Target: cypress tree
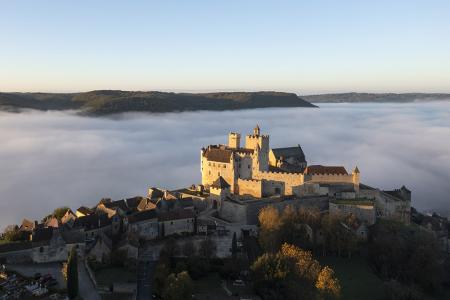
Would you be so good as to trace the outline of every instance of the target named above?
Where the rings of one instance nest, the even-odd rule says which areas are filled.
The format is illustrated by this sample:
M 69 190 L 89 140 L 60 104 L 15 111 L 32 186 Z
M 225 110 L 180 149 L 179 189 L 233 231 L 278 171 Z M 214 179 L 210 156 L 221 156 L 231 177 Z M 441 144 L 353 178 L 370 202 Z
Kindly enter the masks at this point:
M 73 247 L 69 255 L 67 266 L 67 288 L 69 299 L 73 299 L 77 298 L 78 294 L 78 278 L 77 257 L 77 253 L 75 247 Z

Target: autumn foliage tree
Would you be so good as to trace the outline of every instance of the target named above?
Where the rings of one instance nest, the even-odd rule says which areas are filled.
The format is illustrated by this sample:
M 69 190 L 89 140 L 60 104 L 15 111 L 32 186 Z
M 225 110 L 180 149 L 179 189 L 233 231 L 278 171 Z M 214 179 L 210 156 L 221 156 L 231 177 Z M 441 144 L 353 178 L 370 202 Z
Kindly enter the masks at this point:
M 319 262 L 313 258 L 311 252 L 303 250 L 295 246 L 284 243 L 278 252 L 274 253 L 266 253 L 259 257 L 251 267 L 254 285 L 256 291 L 267 299 L 313 299 L 319 296 L 323 296 L 337 298 L 340 296 L 340 289 L 339 282 L 330 268 L 321 268 Z

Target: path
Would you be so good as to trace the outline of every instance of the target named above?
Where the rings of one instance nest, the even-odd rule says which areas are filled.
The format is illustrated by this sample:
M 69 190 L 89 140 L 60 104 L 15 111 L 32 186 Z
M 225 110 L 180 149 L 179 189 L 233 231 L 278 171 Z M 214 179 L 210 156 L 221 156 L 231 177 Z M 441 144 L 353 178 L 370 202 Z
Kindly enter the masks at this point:
M 83 299 L 84 300 L 101 300 L 101 298 L 98 293 L 93 283 L 90 278 L 87 270 L 86 269 L 82 259 L 78 259 L 78 272 L 79 290 L 79 294 Z

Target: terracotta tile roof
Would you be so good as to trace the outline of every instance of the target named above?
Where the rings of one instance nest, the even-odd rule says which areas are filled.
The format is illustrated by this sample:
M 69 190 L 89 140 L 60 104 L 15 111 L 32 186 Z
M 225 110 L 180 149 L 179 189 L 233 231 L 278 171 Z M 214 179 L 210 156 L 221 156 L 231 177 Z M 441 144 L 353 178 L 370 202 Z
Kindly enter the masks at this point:
M 205 157 L 209 160 L 207 161 L 212 161 L 225 163 L 229 163 L 231 158 L 232 152 L 232 151 L 228 149 L 213 148 L 209 148 L 206 150 Z
M 328 166 L 316 165 L 313 165 L 309 166 L 305 169 L 304 174 L 313 175 L 324 175 L 328 174 L 341 175 L 348 175 L 347 171 L 346 170 L 343 166 Z
M 186 219 L 193 218 L 195 217 L 195 213 L 191 210 L 180 209 L 180 210 L 166 212 L 160 213 L 159 218 L 158 216 L 158 221 L 169 221 L 173 220 Z

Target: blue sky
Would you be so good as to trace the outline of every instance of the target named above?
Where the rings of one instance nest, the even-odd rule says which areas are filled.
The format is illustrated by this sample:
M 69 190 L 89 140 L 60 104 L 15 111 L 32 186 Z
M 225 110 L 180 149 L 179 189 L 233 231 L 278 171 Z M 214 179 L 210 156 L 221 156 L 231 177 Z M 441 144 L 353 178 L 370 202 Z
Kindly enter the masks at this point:
M 450 1 L 400 1 L 254 1 L 250 0 L 194 1 L 42 1 L 0 0 L 0 91 L 44 91 L 55 92 L 103 89 L 193 91 L 238 90 L 271 90 L 290 91 L 302 94 L 356 91 L 379 92 L 450 92 Z

